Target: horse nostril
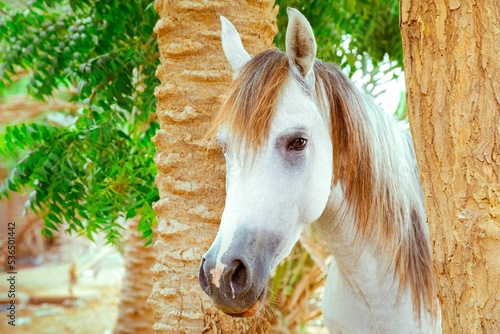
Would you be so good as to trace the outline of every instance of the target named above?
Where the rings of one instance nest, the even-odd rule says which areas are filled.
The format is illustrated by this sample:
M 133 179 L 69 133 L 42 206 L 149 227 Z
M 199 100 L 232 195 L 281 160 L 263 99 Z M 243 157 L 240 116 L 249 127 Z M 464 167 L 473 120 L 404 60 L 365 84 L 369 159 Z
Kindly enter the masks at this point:
M 200 265 L 199 272 L 198 280 L 199 278 L 199 283 L 202 289 L 205 293 L 210 294 L 210 285 L 208 281 L 208 276 L 206 275 L 204 266 L 205 266 L 206 259 L 203 256 L 202 261 Z
M 233 295 L 239 295 L 244 293 L 247 285 L 247 269 L 245 265 L 239 260 L 235 260 L 233 263 L 233 268 L 229 274 L 229 279 Z
M 203 291 L 212 298 L 220 293 L 225 296 L 239 297 L 245 294 L 251 287 L 251 280 L 250 271 L 244 261 L 240 260 L 232 260 L 229 265 L 225 266 L 219 271 L 212 267 L 211 259 L 205 255 L 202 259 L 199 269 L 198 281 Z

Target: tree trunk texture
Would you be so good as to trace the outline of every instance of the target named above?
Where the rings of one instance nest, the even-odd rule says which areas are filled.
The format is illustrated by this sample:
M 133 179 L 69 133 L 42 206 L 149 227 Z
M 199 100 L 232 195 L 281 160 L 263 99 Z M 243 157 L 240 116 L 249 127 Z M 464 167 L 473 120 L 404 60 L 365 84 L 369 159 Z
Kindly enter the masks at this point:
M 434 268 L 436 272 L 443 317 L 443 332 L 448 333 L 500 333 L 500 71 L 500 8 L 498 0 L 465 0 L 461 1 L 401 0 L 401 25 L 409 118 L 422 180 L 434 253 Z
M 141 234 L 137 230 L 137 221 L 130 219 L 127 223 L 127 229 L 125 233 L 124 251 L 125 267 L 125 274 L 123 280 L 122 292 L 120 298 L 118 317 L 114 332 L 116 334 L 120 334 L 153 333 L 153 325 L 155 321 L 153 313 L 151 309 L 146 303 L 153 287 L 152 275 L 150 270 L 155 260 L 155 254 L 151 245 L 144 247 L 145 240 L 141 240 Z
M 217 312 L 208 297 L 203 293 L 198 283 L 198 269 L 202 256 L 212 242 L 217 232 L 225 198 L 225 170 L 222 152 L 203 140 L 213 115 L 219 107 L 232 79 L 230 68 L 223 54 L 220 37 L 221 30 L 219 16 L 223 15 L 233 22 L 241 34 L 243 43 L 251 55 L 272 47 L 273 38 L 277 31 L 276 22 L 277 9 L 272 1 L 235 1 L 231 0 L 209 1 L 180 1 L 158 0 L 154 5 L 160 17 L 155 29 L 158 38 L 161 64 L 158 68 L 157 75 L 162 82 L 155 92 L 158 101 L 157 114 L 161 129 L 154 139 L 157 151 L 155 160 L 159 170 L 156 181 L 161 199 L 154 206 L 158 220 L 157 233 L 154 246 L 157 253 L 156 262 L 152 269 L 154 277 L 154 287 L 148 303 L 155 312 L 156 322 L 153 328 L 159 333 L 257 333 L 266 331 L 270 323 L 266 318 L 234 319 Z

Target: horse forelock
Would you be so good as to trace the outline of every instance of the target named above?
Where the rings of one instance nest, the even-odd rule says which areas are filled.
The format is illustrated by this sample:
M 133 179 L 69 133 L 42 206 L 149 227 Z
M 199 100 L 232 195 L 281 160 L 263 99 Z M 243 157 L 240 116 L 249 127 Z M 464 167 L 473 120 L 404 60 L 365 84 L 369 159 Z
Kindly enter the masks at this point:
M 252 58 L 240 71 L 237 77 L 232 84 L 225 100 L 215 117 L 208 132 L 208 136 L 213 138 L 221 126 L 227 126 L 231 133 L 231 140 L 238 145 L 244 144 L 251 151 L 256 152 L 261 148 L 269 136 L 271 122 L 276 111 L 278 102 L 284 87 L 289 78 L 289 63 L 286 54 L 276 49 L 272 49 L 263 52 Z
M 361 95 L 349 79 L 336 66 L 316 60 L 314 65 L 315 87 L 313 94 L 317 100 L 319 109 L 329 114 L 333 150 L 334 183 L 339 182 L 343 185 L 345 200 L 354 212 L 360 249 L 365 240 L 373 240 L 385 254 L 395 254 L 388 259 L 395 266 L 402 290 L 409 287 L 412 293 L 415 311 L 420 314 L 421 306 L 430 310 L 434 314 L 437 307 L 434 301 L 435 295 L 430 244 L 427 229 L 417 167 L 414 160 L 412 144 L 403 133 L 394 130 L 394 126 L 376 106 Z M 221 126 L 227 126 L 231 134 L 231 140 L 255 153 L 263 146 L 269 136 L 271 124 L 284 87 L 290 78 L 301 84 L 291 73 L 288 59 L 285 53 L 274 49 L 262 52 L 251 59 L 240 71 L 238 76 L 233 82 L 226 99 L 213 121 L 208 133 L 208 137 L 214 137 Z M 307 88 L 304 83 L 304 93 L 308 96 Z

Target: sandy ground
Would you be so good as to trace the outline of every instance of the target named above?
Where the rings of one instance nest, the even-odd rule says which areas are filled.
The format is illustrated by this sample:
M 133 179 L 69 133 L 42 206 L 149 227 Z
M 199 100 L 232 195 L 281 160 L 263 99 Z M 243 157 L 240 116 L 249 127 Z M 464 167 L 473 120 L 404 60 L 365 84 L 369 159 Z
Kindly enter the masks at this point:
M 116 252 L 97 253 L 98 261 L 94 261 L 88 266 L 80 261 L 75 261 L 76 269 L 72 262 L 58 263 L 48 263 L 18 270 L 15 276 L 16 282 L 16 314 L 15 327 L 9 325 L 8 310 L 6 310 L 9 301 L 7 294 L 9 287 L 7 279 L 12 275 L 4 272 L 0 274 L 0 333 L 18 333 L 51 334 L 69 333 L 82 334 L 97 334 L 112 333 L 117 316 L 118 311 L 117 307 L 123 274 L 123 266 Z M 70 293 L 70 273 L 73 269 L 77 272 L 78 280 L 73 286 L 73 298 Z M 113 260 L 113 265 L 99 268 L 99 264 L 104 264 Z M 88 263 L 89 259 L 81 258 Z

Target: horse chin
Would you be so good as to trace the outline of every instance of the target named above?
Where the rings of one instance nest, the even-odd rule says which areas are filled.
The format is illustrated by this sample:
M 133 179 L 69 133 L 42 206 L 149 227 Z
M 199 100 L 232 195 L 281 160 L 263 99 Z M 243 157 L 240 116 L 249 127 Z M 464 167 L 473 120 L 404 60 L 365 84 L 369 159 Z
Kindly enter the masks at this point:
M 263 304 L 262 300 L 264 299 L 265 294 L 265 290 L 264 290 L 253 305 L 245 311 L 244 312 L 235 314 L 236 313 L 225 313 L 227 314 L 234 317 L 245 317 L 245 318 L 254 316 L 261 308 Z
M 251 317 L 255 315 L 260 309 L 262 305 L 262 302 L 258 299 L 255 304 L 245 311 L 241 313 L 237 314 L 226 313 L 229 315 L 235 317 Z

